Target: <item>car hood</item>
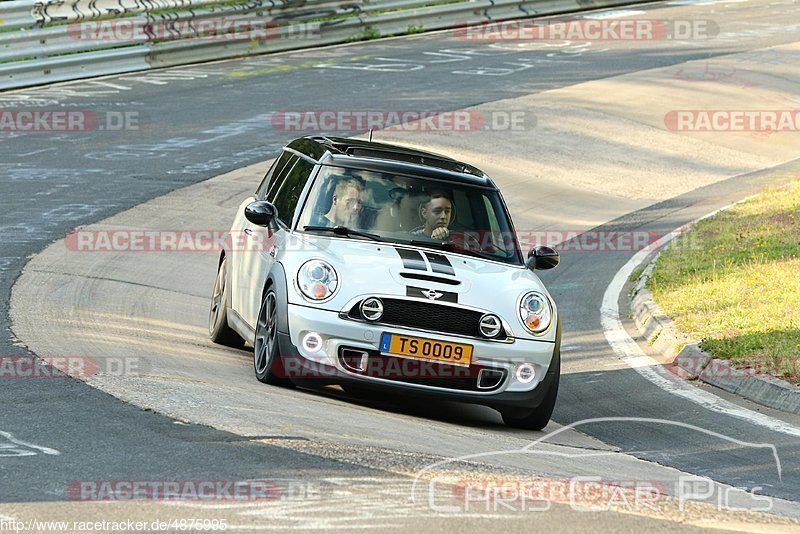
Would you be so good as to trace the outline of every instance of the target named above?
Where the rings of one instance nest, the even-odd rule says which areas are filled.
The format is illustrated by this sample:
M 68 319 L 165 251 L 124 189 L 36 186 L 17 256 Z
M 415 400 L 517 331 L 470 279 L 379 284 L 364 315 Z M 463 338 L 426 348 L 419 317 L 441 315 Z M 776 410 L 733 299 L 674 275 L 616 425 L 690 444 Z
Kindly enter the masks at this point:
M 289 234 L 277 258 L 283 265 L 288 279 L 290 303 L 315 306 L 337 312 L 342 310 L 355 299 L 373 295 L 409 297 L 436 302 L 449 302 L 498 314 L 510 327 L 515 337 L 553 341 L 555 337 L 554 326 L 545 336 L 533 337 L 522 325 L 517 312 L 520 296 L 529 291 L 538 291 L 547 296 L 556 314 L 555 304 L 538 276 L 525 267 L 509 265 L 464 255 L 425 248 L 351 238 L 298 234 Z M 297 288 L 296 273 L 306 260 L 321 259 L 331 264 L 339 274 L 339 287 L 331 300 L 320 304 L 311 303 L 302 296 Z

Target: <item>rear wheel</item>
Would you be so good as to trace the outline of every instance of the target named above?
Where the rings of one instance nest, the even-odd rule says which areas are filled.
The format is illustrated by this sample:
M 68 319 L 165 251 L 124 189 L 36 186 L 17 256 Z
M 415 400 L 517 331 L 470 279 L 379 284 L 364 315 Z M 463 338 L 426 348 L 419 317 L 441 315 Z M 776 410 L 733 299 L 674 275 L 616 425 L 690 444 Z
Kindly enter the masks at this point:
M 560 373 L 560 360 L 559 358 L 553 382 L 550 384 L 541 405 L 527 415 L 519 416 L 519 412 L 510 410 L 501 412 L 502 417 L 505 424 L 510 427 L 532 430 L 541 430 L 545 428 L 550 421 L 556 402 L 557 395 L 559 387 Z
M 254 343 L 254 369 L 256 377 L 260 382 L 272 385 L 283 386 L 291 386 L 292 382 L 287 378 L 284 370 L 282 357 L 279 353 L 277 318 L 278 309 L 277 302 L 277 297 L 274 289 L 270 288 L 266 293 L 259 312 Z
M 244 341 L 234 330 L 230 328 L 227 322 L 227 312 L 230 300 L 227 280 L 227 258 L 224 256 L 220 263 L 213 291 L 209 313 L 209 336 L 211 340 L 216 343 L 236 348 L 240 348 L 244 346 Z

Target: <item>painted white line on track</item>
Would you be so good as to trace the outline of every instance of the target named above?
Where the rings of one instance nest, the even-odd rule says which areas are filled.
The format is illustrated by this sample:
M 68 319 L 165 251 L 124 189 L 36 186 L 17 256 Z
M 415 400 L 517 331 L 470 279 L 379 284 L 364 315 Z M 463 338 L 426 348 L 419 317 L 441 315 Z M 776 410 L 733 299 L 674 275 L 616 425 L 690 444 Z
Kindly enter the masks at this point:
M 615 10 L 611 11 L 606 11 L 588 14 L 581 17 L 581 18 L 586 19 L 600 19 L 598 20 L 618 18 L 629 16 L 644 14 L 646 11 L 636 10 Z
M 666 5 L 671 6 L 698 6 L 711 5 L 723 3 L 742 3 L 749 2 L 749 0 L 675 0 L 666 3 Z
M 9 432 L 0 431 L 0 437 L 4 438 L 10 443 L 1 445 L 0 449 L 12 452 L 9 456 L 29 456 L 36 455 L 38 451 L 47 455 L 60 455 L 60 451 L 50 448 L 37 445 L 17 439 Z M 8 456 L 0 451 L 0 457 L 4 456 Z M 33 450 L 25 450 L 26 448 Z
M 628 365 L 653 384 L 670 393 L 700 405 L 711 411 L 734 417 L 779 433 L 800 437 L 800 429 L 778 419 L 739 406 L 689 384 L 665 370 L 662 364 L 644 353 L 635 340 L 630 337 L 622 325 L 618 303 L 620 295 L 626 282 L 634 270 L 654 251 L 664 246 L 681 233 L 682 227 L 661 238 L 648 247 L 638 252 L 618 271 L 604 293 L 601 306 L 601 324 L 607 341 L 616 354 Z M 701 218 L 704 219 L 730 207 L 730 204 Z

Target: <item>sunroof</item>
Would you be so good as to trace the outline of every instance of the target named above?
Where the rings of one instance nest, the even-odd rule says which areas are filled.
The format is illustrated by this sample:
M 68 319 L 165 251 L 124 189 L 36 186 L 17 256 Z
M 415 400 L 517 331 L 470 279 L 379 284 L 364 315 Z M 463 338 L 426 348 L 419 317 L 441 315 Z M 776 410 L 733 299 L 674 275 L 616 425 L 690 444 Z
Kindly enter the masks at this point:
M 384 150 L 372 148 L 356 147 L 348 147 L 345 153 L 355 156 L 380 158 L 436 167 L 442 169 L 462 173 L 466 173 L 481 176 L 471 168 L 461 163 L 454 161 L 421 154 L 392 150 Z
M 442 156 L 412 149 L 406 150 L 402 147 L 342 138 L 331 138 L 317 135 L 314 139 L 322 142 L 329 147 L 347 155 L 397 161 L 429 166 L 449 171 L 468 174 L 478 177 L 483 177 L 484 173 L 473 166 Z

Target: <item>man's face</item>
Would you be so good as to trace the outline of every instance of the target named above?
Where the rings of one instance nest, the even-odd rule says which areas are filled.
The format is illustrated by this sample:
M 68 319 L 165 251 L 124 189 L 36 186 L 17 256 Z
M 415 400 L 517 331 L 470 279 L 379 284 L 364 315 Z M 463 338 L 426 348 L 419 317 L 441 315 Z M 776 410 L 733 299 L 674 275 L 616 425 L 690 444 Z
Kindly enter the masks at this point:
M 425 220 L 425 226 L 427 230 L 431 231 L 439 227 L 448 227 L 452 214 L 452 207 L 451 203 L 446 197 L 435 198 L 428 202 L 422 210 L 422 215 Z
M 335 224 L 343 226 L 354 226 L 358 221 L 358 217 L 361 210 L 362 202 L 364 194 L 363 190 L 354 186 L 348 186 L 344 194 L 336 196 L 334 207 Z

